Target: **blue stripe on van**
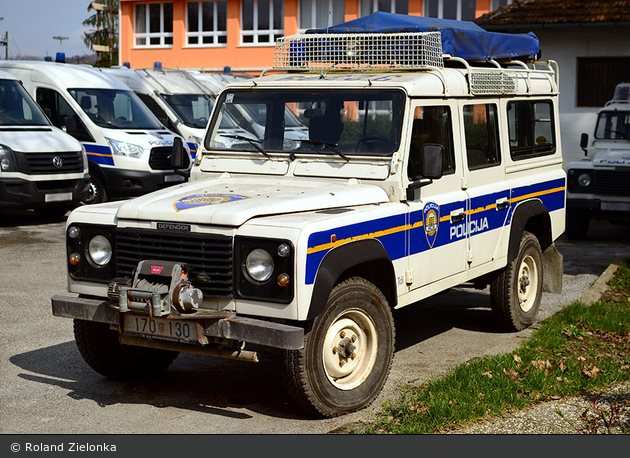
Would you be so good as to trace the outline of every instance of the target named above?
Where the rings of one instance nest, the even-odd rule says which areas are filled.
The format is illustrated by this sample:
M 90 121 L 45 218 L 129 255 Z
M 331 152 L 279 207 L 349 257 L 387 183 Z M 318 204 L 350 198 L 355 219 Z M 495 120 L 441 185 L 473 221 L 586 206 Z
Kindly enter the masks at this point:
M 88 144 L 84 143 L 84 145 L 88 159 L 93 161 L 100 165 L 110 166 L 114 166 L 114 162 L 110 148 L 106 146 L 102 146 L 93 144 Z

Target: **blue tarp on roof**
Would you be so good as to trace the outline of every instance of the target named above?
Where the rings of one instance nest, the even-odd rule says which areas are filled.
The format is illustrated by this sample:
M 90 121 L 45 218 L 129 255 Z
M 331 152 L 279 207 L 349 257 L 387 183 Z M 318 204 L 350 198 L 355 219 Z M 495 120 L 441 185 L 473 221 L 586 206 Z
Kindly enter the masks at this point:
M 540 45 L 537 36 L 532 32 L 525 34 L 515 34 L 488 32 L 474 23 L 467 21 L 461 21 L 388 13 L 379 11 L 367 16 L 326 28 L 312 29 L 305 31 L 312 34 L 333 33 L 388 33 L 421 32 L 440 31 L 443 53 L 466 59 L 477 60 L 516 58 L 533 58 L 540 54 Z

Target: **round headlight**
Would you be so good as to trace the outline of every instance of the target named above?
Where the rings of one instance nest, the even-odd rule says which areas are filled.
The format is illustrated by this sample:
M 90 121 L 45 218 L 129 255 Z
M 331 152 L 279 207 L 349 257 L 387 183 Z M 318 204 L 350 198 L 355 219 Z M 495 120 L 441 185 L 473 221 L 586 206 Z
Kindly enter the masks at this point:
M 586 173 L 582 173 L 578 178 L 578 182 L 581 186 L 586 187 L 590 185 L 591 183 L 591 179 L 590 175 Z
M 245 266 L 248 274 L 255 280 L 259 282 L 263 282 L 269 279 L 273 273 L 274 267 L 273 259 L 269 253 L 262 249 L 255 249 L 249 253 L 246 259 Z
M 102 235 L 98 235 L 91 239 L 89 244 L 88 251 L 89 255 L 93 262 L 100 266 L 104 266 L 110 262 L 112 255 L 112 248 L 110 243 L 108 239 Z

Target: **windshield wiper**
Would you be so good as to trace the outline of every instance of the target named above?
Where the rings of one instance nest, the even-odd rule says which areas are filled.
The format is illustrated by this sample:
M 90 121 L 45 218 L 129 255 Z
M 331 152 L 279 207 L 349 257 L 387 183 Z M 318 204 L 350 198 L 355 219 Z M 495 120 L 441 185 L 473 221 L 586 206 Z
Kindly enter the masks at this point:
M 331 143 L 317 140 L 311 140 L 303 139 L 298 141 L 308 143 L 316 145 L 323 146 L 327 148 L 342 158 L 347 161 L 349 161 L 349 158 L 337 149 L 339 145 L 335 143 Z
M 260 146 L 262 142 L 256 139 L 252 139 L 244 136 L 231 134 L 221 134 L 222 137 L 231 138 L 246 141 L 251 144 L 254 148 L 268 158 L 271 159 L 271 156 Z

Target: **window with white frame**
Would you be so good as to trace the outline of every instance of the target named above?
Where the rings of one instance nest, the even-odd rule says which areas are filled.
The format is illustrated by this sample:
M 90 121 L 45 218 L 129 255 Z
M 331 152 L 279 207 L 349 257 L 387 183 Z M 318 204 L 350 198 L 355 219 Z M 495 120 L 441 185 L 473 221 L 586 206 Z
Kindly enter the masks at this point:
M 187 2 L 186 19 L 187 28 L 186 37 L 186 44 L 189 46 L 211 46 L 218 45 L 222 46 L 227 44 L 227 0 L 220 0 L 216 1 L 207 1 Z
M 408 14 L 408 0 L 360 0 L 360 16 L 363 17 L 378 11 L 402 14 Z
M 476 0 L 424 0 L 424 16 L 436 18 L 469 21 L 475 20 L 476 14 Z
M 344 22 L 345 8 L 345 0 L 299 0 L 299 21 L 298 28 L 300 32 L 313 28 L 322 28 L 338 24 Z
M 173 43 L 173 3 L 150 3 L 146 4 L 135 4 L 135 28 L 134 32 L 135 46 L 140 47 L 157 47 L 161 46 L 166 47 L 172 47 Z
M 241 40 L 243 44 L 264 45 L 273 46 L 276 39 L 282 37 L 284 33 L 283 27 L 284 11 L 284 0 L 242 0 L 241 7 Z
M 505 6 L 513 3 L 515 1 L 513 0 L 492 0 L 491 5 L 492 11 L 494 11 L 503 6 Z

